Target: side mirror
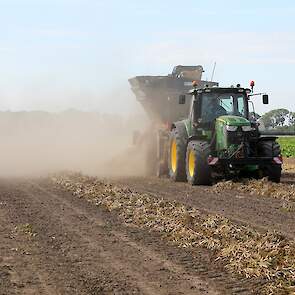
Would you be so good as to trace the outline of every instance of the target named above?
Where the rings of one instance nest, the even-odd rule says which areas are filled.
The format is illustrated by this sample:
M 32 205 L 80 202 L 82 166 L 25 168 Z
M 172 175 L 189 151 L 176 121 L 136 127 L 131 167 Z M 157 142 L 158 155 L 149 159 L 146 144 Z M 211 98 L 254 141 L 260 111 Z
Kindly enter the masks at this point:
M 263 104 L 268 104 L 269 102 L 269 98 L 267 94 L 265 94 L 262 96 Z
M 180 95 L 179 98 L 179 104 L 185 104 L 186 102 L 186 96 L 184 95 Z

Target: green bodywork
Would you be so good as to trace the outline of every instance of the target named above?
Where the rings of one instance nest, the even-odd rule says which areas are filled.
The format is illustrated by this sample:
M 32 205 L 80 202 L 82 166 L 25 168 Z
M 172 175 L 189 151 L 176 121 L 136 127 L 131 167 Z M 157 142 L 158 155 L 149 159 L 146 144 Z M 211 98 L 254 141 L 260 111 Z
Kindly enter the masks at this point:
M 227 137 L 225 134 L 226 126 L 238 126 L 236 127 L 245 126 L 251 126 L 250 121 L 243 117 L 237 116 L 228 115 L 224 116 L 217 117 L 215 124 L 216 140 L 216 156 L 223 158 L 227 158 L 231 155 L 235 153 L 240 146 L 237 144 L 231 144 L 227 142 Z M 181 121 L 184 125 L 189 138 L 194 135 L 195 128 L 192 123 L 192 121 L 190 118 Z M 202 129 L 201 136 L 209 142 L 211 142 L 213 132 L 210 130 Z M 258 169 L 258 165 L 247 165 L 243 167 L 243 170 L 254 171 Z
M 246 118 L 242 117 L 235 116 L 231 116 L 227 115 L 229 116 L 222 116 L 216 119 L 216 123 L 215 127 L 216 133 L 216 149 L 218 153 L 219 153 L 226 150 L 230 153 L 231 152 L 227 150 L 232 150 L 233 152 L 235 151 L 237 147 L 236 145 L 232 145 L 230 146 L 227 141 L 227 137 L 224 135 L 226 126 L 249 126 L 251 125 L 249 121 Z
M 227 158 L 231 155 L 235 153 L 240 146 L 237 144 L 231 144 L 227 142 L 227 137 L 225 134 L 226 126 L 238 126 L 236 127 L 245 126 L 251 126 L 250 121 L 243 117 L 237 116 L 225 115 L 227 116 L 221 116 L 217 118 L 215 123 L 216 141 L 216 156 L 223 158 Z M 188 137 L 194 136 L 194 128 L 192 124 L 192 119 L 186 119 L 181 121 L 185 126 Z M 210 130 L 202 129 L 202 137 L 209 142 L 212 140 L 212 131 Z M 244 169 L 251 171 L 258 169 L 257 165 L 245 165 Z
M 225 158 L 235 153 L 239 147 L 239 145 L 237 144 L 229 144 L 227 141 L 227 137 L 224 135 L 226 126 L 238 126 L 236 127 L 245 126 L 251 126 L 251 125 L 250 121 L 243 117 L 235 116 L 222 116 L 218 118 L 217 117 L 215 126 L 216 134 L 216 147 L 217 155 L 221 158 Z M 247 165 L 242 169 L 245 170 L 250 171 L 254 171 L 260 168 L 256 165 Z
M 225 135 L 225 130 L 226 126 L 250 126 L 250 123 L 246 118 L 237 116 L 231 116 L 229 115 L 225 116 L 217 117 L 215 125 L 216 135 L 216 150 L 219 156 L 223 151 L 227 151 L 232 150 L 232 152 L 234 152 L 238 146 L 236 145 L 229 145 L 227 141 L 227 137 Z M 190 119 L 186 119 L 181 121 L 185 126 L 188 137 L 190 137 L 194 135 L 194 128 L 192 125 L 192 120 Z M 202 129 L 202 137 L 206 138 L 207 142 L 211 141 L 212 137 L 212 131 L 210 130 Z

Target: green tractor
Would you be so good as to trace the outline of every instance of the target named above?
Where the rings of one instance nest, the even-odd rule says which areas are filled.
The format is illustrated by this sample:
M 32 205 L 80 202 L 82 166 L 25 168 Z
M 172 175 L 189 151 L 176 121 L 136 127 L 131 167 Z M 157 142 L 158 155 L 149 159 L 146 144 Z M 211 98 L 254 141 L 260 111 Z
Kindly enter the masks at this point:
M 255 95 L 262 95 L 263 103 L 268 105 L 268 94 L 253 94 L 254 81 L 251 82 L 251 89 L 242 88 L 239 84 L 235 87 L 224 88 L 219 86 L 217 82 L 208 82 L 201 79 L 203 71 L 202 66 L 176 66 L 171 74 L 167 76 L 139 76 L 129 79 L 133 91 L 152 121 L 151 127 L 138 140 L 147 151 L 147 164 L 151 173 L 159 176 L 168 175 L 173 181 L 187 181 L 193 185 L 206 185 L 211 184 L 214 178 L 253 177 L 260 178 L 265 177 L 274 182 L 280 182 L 282 166 L 282 160 L 280 147 L 276 140 L 279 135 L 292 135 L 275 133 L 268 131 L 262 131 L 256 119 L 251 115 L 255 113 L 251 97 Z
M 172 123 L 169 138 L 169 145 L 167 158 L 161 165 L 168 165 L 169 176 L 176 181 L 182 181 L 186 180 L 193 185 L 210 185 L 214 176 L 222 176 L 228 178 L 236 176 L 248 176 L 265 177 L 274 182 L 280 182 L 281 174 L 282 159 L 279 145 L 276 141 L 276 135 L 263 135 L 258 128 L 258 123 L 250 118 L 249 105 L 249 100 L 252 94 L 251 89 L 241 88 L 240 86 L 227 88 L 215 87 L 206 87 L 199 90 L 196 86 L 189 92 L 192 96 L 190 112 L 188 118 Z M 178 103 L 185 104 L 186 95 L 180 95 Z M 263 94 L 263 103 L 268 104 L 268 96 Z

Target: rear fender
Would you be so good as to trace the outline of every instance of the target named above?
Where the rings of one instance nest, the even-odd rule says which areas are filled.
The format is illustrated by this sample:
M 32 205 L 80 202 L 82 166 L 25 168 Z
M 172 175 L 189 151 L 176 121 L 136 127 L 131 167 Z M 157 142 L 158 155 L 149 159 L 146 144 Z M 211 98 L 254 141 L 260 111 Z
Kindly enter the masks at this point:
M 180 134 L 184 134 L 184 136 L 182 138 L 184 144 L 187 145 L 188 139 L 188 132 L 186 124 L 182 121 L 178 121 L 180 122 L 176 122 L 171 125 L 171 130 L 175 129 L 175 128 L 180 131 L 179 132 Z
M 278 137 L 274 136 L 262 136 L 264 137 L 260 137 L 259 140 L 260 141 L 276 141 L 277 138 L 278 140 Z

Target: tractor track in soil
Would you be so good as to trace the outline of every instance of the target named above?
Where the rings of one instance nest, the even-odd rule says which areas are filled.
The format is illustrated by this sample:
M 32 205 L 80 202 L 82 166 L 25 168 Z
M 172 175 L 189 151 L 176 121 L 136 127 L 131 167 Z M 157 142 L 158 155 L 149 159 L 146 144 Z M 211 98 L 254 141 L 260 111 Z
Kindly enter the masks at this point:
M 178 248 L 161 239 L 159 234 L 135 227 L 124 225 L 115 213 L 111 213 L 57 188 L 47 180 L 0 180 L 0 294 L 138 294 L 250 294 L 259 282 L 252 280 L 235 277 L 225 271 L 222 265 L 215 262 L 210 251 L 201 248 L 193 251 Z M 169 182 L 160 180 L 146 179 L 142 181 L 142 189 L 149 190 L 158 186 L 161 194 L 170 194 L 185 187 L 177 184 L 172 185 L 169 181 L 170 191 L 164 191 Z M 20 232 L 21 225 L 29 225 L 32 233 Z M 138 184 L 132 180 L 132 184 L 140 189 Z

